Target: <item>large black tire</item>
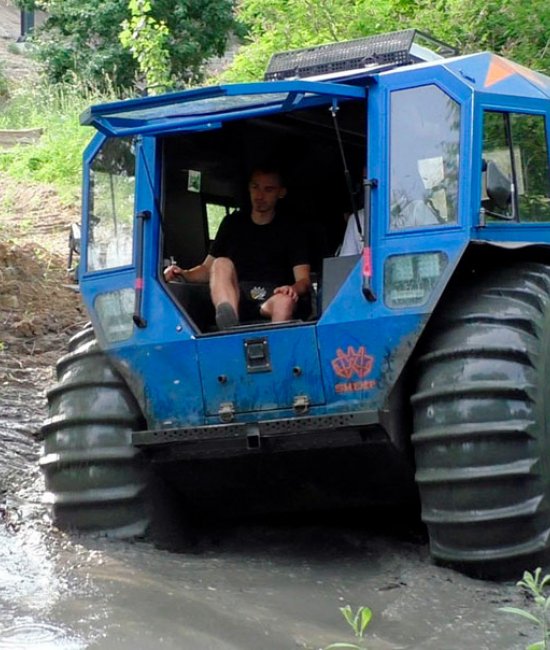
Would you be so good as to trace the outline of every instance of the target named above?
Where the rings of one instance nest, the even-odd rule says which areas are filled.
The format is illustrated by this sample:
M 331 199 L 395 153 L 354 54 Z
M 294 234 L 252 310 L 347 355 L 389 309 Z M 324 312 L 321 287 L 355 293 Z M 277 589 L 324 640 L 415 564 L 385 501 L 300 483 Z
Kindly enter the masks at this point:
M 442 308 L 428 332 L 426 348 L 420 359 L 417 390 L 412 399 L 414 414 L 413 441 L 422 507 L 422 517 L 428 528 L 432 556 L 435 560 L 474 574 L 497 577 L 528 568 L 547 555 L 550 542 L 550 265 L 524 262 L 488 274 Z
M 121 538 L 141 536 L 148 527 L 149 520 L 146 507 L 148 476 L 147 468 L 138 451 L 131 444 L 131 432 L 141 426 L 142 420 L 140 409 L 125 382 L 99 347 L 91 328 L 87 328 L 71 339 L 68 354 L 59 360 L 56 367 L 58 383 L 48 392 L 49 416 L 42 428 L 44 443 L 40 463 L 44 471 L 47 491 L 43 500 L 52 506 L 54 523 L 61 528 L 96 533 Z

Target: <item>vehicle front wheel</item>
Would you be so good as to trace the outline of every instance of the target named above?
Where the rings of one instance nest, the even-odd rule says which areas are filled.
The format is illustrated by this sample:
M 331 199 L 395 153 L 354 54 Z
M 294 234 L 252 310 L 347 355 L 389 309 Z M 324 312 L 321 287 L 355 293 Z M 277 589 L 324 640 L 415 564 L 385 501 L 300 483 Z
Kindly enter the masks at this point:
M 438 561 L 475 574 L 495 577 L 527 568 L 547 554 L 550 542 L 550 265 L 525 262 L 489 273 L 442 306 L 427 332 L 425 349 L 419 360 L 417 389 L 412 398 L 414 414 L 413 442 L 422 507 L 422 517 L 428 528 L 432 556 Z
M 59 360 L 56 367 L 58 383 L 48 392 L 49 416 L 42 428 L 44 443 L 40 463 L 44 472 L 47 491 L 43 500 L 52 506 L 54 523 L 61 528 L 90 532 L 121 538 L 141 536 L 149 525 L 146 503 L 146 490 L 148 483 L 148 470 L 139 452 L 131 443 L 131 432 L 142 425 L 142 416 L 138 405 L 126 383 L 99 347 L 90 327 L 75 336 L 69 344 L 69 353 Z

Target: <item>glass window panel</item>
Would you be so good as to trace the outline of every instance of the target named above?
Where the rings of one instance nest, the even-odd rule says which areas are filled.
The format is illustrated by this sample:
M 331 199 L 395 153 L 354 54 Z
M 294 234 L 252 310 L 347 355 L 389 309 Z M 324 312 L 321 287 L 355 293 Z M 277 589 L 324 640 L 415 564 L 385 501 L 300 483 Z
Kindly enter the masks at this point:
M 489 221 L 498 219 L 500 214 L 502 218 L 512 218 L 512 208 L 511 199 L 509 205 L 499 205 L 487 196 L 487 168 L 490 163 L 496 164 L 499 174 L 503 175 L 502 180 L 503 184 L 511 181 L 513 175 L 511 153 L 506 125 L 506 117 L 505 113 L 487 112 L 484 117 L 482 190 L 482 206 L 486 211 L 486 219 Z
M 456 224 L 458 216 L 458 186 L 460 119 L 460 105 L 434 85 L 392 92 L 391 102 L 391 131 L 390 230 Z
M 487 111 L 484 116 L 483 163 L 482 186 L 482 206 L 485 210 L 488 222 L 514 218 L 512 193 L 508 206 L 498 205 L 487 193 L 487 176 L 486 169 L 489 162 L 495 163 L 507 183 L 516 190 L 519 221 L 528 222 L 550 222 L 550 176 L 545 121 L 544 116 L 515 113 L 508 113 Z
M 115 119 L 147 120 L 176 118 L 181 117 L 206 115 L 240 110 L 273 104 L 280 104 L 288 98 L 289 93 L 261 93 L 253 95 L 228 96 L 224 95 L 184 101 L 138 110 L 110 114 L 106 112 L 105 117 Z
M 550 179 L 547 144 L 544 120 L 543 116 L 519 114 L 510 114 L 512 139 L 516 164 L 516 175 L 520 221 L 550 221 Z
M 111 292 L 98 295 L 95 300 L 94 305 L 102 329 L 106 339 L 110 342 L 116 342 L 128 339 L 132 336 L 134 325 L 132 317 L 134 308 L 135 294 L 134 289 L 129 288 Z
M 428 300 L 447 264 L 448 260 L 447 256 L 441 252 L 428 252 L 424 253 L 391 256 L 386 259 L 384 269 L 384 301 L 389 308 L 400 308 L 424 305 Z
M 90 204 L 88 246 L 88 271 L 94 271 L 129 265 L 132 263 L 134 214 L 135 172 L 135 159 L 132 141 L 128 139 L 112 139 L 107 140 L 93 161 L 90 172 Z
M 208 221 L 208 238 L 212 241 L 215 239 L 222 221 L 230 214 L 237 211 L 237 206 L 232 206 L 227 204 L 223 205 L 219 203 L 206 203 L 206 217 Z

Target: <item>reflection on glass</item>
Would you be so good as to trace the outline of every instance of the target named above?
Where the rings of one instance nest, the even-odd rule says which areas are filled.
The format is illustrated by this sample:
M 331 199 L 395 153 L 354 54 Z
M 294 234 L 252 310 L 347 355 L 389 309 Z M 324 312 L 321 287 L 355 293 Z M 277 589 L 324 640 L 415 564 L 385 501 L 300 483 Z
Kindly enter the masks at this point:
M 135 177 L 135 159 L 131 139 L 108 139 L 93 161 L 90 173 L 90 204 L 88 246 L 88 270 L 93 271 L 129 265 L 132 263 Z
M 391 131 L 390 230 L 453 224 L 457 221 L 460 119 L 460 107 L 455 101 L 434 85 L 392 92 L 391 101 Z
M 135 294 L 134 289 L 128 288 L 117 291 L 104 293 L 97 296 L 95 300 L 94 307 L 98 316 L 103 333 L 108 342 L 116 342 L 128 339 L 132 336 L 134 326 L 132 317 L 134 306 L 134 302 Z
M 175 101 L 169 104 L 145 109 L 111 114 L 107 112 L 105 116 L 125 119 L 144 120 L 162 119 L 204 115 L 241 110 L 242 109 L 274 104 L 283 102 L 289 97 L 289 93 L 261 93 L 250 95 L 229 96 L 225 95 L 194 99 Z M 307 92 L 305 96 L 312 96 Z
M 485 210 L 487 220 L 513 219 L 515 214 L 513 201 L 517 201 L 516 209 L 520 221 L 550 222 L 550 173 L 544 116 L 515 113 L 491 112 L 487 111 L 484 116 L 483 169 L 485 171 L 489 162 L 495 163 L 502 174 L 510 180 L 510 184 L 517 195 L 511 197 L 510 205 L 505 207 L 496 204 L 488 195 L 486 173 L 482 174 L 482 206 Z
M 419 306 L 425 304 L 428 300 L 447 264 L 448 258 L 443 252 L 430 252 L 416 254 L 391 256 L 386 259 L 384 270 L 384 299 L 387 306 L 393 308 Z

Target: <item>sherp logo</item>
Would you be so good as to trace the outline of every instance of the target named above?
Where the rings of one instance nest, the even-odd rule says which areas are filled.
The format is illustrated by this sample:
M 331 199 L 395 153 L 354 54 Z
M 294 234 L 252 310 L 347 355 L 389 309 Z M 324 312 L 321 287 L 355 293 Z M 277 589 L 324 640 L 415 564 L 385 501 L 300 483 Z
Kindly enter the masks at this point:
M 346 353 L 342 348 L 337 349 L 336 358 L 331 361 L 334 372 L 337 376 L 348 380 L 355 376 L 361 379 L 369 375 L 372 369 L 374 357 L 367 354 L 365 346 L 361 346 L 356 350 L 352 346 L 348 346 Z

